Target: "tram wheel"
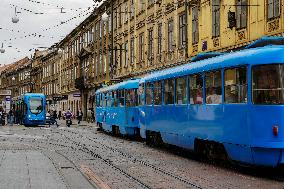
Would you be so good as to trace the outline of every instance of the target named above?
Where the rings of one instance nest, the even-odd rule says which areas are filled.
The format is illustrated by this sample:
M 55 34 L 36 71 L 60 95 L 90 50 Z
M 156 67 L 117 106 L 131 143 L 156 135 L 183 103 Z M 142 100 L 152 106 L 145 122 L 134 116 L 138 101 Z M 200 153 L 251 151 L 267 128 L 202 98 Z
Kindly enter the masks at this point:
M 161 134 L 159 132 L 151 131 L 146 131 L 146 144 L 152 146 L 157 146 L 155 147 L 163 146 L 164 144 L 163 140 L 162 139 Z
M 112 134 L 115 136 L 119 136 L 120 134 L 120 130 L 118 126 L 112 126 Z

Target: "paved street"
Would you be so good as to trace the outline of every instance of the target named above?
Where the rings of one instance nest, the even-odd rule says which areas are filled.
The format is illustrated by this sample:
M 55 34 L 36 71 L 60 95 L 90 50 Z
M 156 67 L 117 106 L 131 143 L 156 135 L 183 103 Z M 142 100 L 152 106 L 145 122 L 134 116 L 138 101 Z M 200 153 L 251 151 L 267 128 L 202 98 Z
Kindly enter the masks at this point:
M 52 126 L 50 128 L 44 127 L 5 126 L 0 128 L 0 188 L 10 189 L 25 188 L 33 189 L 46 188 L 60 189 L 63 188 L 79 188 L 83 189 L 94 188 L 206 188 L 269 188 L 281 189 L 284 188 L 284 183 L 275 180 L 273 171 L 264 169 L 241 169 L 218 165 L 207 162 L 198 161 L 193 157 L 187 157 L 176 155 L 172 152 L 164 150 L 152 148 L 147 146 L 142 142 L 117 138 L 98 131 L 96 127 L 88 125 L 84 121 L 80 126 L 76 125 L 66 128 L 63 121 L 60 121 L 60 127 Z

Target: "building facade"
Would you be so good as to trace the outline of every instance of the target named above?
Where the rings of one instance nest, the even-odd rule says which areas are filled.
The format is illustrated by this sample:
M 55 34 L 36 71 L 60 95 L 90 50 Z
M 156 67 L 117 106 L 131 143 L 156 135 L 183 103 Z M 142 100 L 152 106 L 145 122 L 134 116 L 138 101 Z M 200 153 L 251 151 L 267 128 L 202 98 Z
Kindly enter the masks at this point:
M 284 0 L 159 0 L 107 0 L 94 10 L 92 14 L 79 25 L 61 41 L 53 47 L 51 51 L 36 51 L 32 58 L 29 73 L 22 73 L 25 79 L 19 80 L 19 85 L 13 85 L 12 78 L 15 73 L 7 72 L 3 70 L 1 74 L 1 88 L 15 88 L 14 94 L 30 91 L 35 92 L 44 92 L 52 102 L 57 104 L 61 111 L 69 109 L 76 113 L 80 107 L 85 115 L 88 108 L 94 108 L 94 91 L 103 86 L 134 77 L 141 77 L 153 71 L 167 68 L 190 62 L 191 58 L 199 53 L 215 51 L 228 52 L 238 50 L 255 40 L 263 36 L 284 36 Z M 31 81 L 29 85 L 25 85 L 27 81 Z
M 112 2 L 111 11 L 113 14 L 112 25 L 113 23 L 113 40 L 114 48 L 118 50 L 114 54 L 113 64 L 115 65 L 115 77 L 121 79 L 141 76 L 152 71 L 166 68 L 189 62 L 191 58 L 201 52 L 216 51 L 227 51 L 236 50 L 241 48 L 255 40 L 263 36 L 279 36 L 284 35 L 284 15 L 283 0 L 266 0 L 262 1 L 254 0 L 181 0 L 163 0 L 155 1 L 147 0 L 132 1 L 117 0 Z
M 46 55 L 44 55 L 41 59 L 42 69 L 42 80 L 41 85 L 42 91 L 45 95 L 46 93 L 47 101 L 47 109 L 50 110 L 55 110 L 59 111 L 61 108 L 58 103 L 61 98 L 61 96 L 59 96 L 60 92 L 60 86 L 59 81 L 60 73 L 59 75 L 60 69 L 60 67 L 59 62 L 60 56 L 58 53 L 57 49 L 53 48 L 51 48 Z
M 73 112 L 77 112 L 81 108 L 85 116 L 88 108 L 93 108 L 94 98 L 93 99 L 94 91 L 104 83 L 109 80 L 108 63 L 109 58 L 107 53 L 109 34 L 107 31 L 107 23 L 102 21 L 101 16 L 104 13 L 102 7 L 106 6 L 107 1 L 100 7 L 94 10 L 94 12 L 69 34 L 57 45 L 63 50 L 61 59 L 60 60 L 60 77 L 61 95 L 67 97 L 60 102 L 62 109 L 66 110 L 70 108 Z

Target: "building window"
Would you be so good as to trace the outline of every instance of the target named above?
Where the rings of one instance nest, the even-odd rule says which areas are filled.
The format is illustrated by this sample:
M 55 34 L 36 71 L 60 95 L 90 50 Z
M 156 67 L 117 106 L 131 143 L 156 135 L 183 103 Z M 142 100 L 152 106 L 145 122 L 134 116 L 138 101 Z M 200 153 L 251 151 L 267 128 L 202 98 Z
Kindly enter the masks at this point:
M 135 9 L 134 0 L 131 0 L 130 10 L 130 14 L 131 18 L 134 17 L 135 13 Z
M 131 38 L 130 45 L 130 63 L 133 64 L 134 62 L 134 47 L 135 49 L 134 44 L 134 38 Z
M 118 22 L 118 26 L 121 27 L 122 25 L 122 12 L 121 14 L 122 10 L 122 9 L 121 5 L 118 9 L 118 16 L 119 18 Z
M 173 31 L 174 33 L 174 27 L 173 23 L 174 24 L 173 20 L 170 20 L 168 23 L 168 51 L 171 52 L 173 51 L 174 45 L 174 36 Z
M 151 59 L 153 56 L 153 29 L 149 29 L 151 30 L 148 30 L 148 59 Z
M 185 48 L 187 41 L 187 30 L 186 15 L 184 12 L 183 14 L 179 16 L 179 47 L 181 48 Z
M 154 5 L 154 0 L 148 0 L 148 6 L 152 5 L 153 3 Z
M 220 36 L 220 0 L 213 0 L 212 5 L 212 37 L 216 37 Z
M 268 14 L 267 12 L 268 19 L 272 19 L 280 16 L 280 6 L 281 8 L 280 0 L 267 0 L 267 10 Z
M 140 0 L 139 5 L 139 12 L 142 12 L 145 8 L 145 0 Z
M 161 54 L 162 52 L 162 26 L 161 22 L 158 26 L 158 54 Z
M 144 33 L 141 33 L 139 36 L 139 61 L 143 61 L 144 59 Z
M 122 67 L 123 56 L 123 52 L 122 47 L 124 45 L 120 45 L 119 47 L 120 51 L 119 49 L 120 53 L 120 58 L 119 67 Z
M 124 12 L 126 13 L 124 13 L 125 15 L 124 19 L 125 17 L 124 22 L 125 23 L 129 22 L 128 21 L 128 13 L 129 15 L 128 5 L 126 1 L 125 4 Z
M 192 43 L 194 44 L 198 43 L 199 39 L 199 28 L 198 24 L 199 26 L 198 15 L 198 7 L 196 6 L 192 8 Z
M 125 52 L 125 66 L 128 66 L 128 42 L 126 41 L 124 50 Z
M 246 28 L 247 26 L 247 10 L 248 12 L 247 5 L 247 0 L 237 0 L 236 5 L 237 3 L 236 18 L 236 27 L 237 29 Z

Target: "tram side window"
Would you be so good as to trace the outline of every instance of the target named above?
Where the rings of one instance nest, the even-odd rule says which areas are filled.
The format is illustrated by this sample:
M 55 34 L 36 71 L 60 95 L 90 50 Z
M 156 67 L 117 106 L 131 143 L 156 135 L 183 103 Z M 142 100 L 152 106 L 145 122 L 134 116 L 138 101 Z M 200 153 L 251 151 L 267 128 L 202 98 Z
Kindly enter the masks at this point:
M 132 107 L 137 106 L 137 89 L 128 89 L 130 90 L 126 90 L 126 95 L 127 93 L 126 98 L 126 106 L 128 107 Z
M 138 92 L 139 101 L 139 105 L 142 105 L 140 106 L 144 105 L 145 101 L 144 86 L 144 84 L 140 84 L 142 85 L 139 85 Z
M 99 95 L 97 93 L 96 98 L 96 106 L 99 107 L 100 105 Z
M 180 77 L 182 78 L 177 78 L 176 81 L 176 104 L 187 104 L 187 77 Z
M 153 84 L 151 83 L 147 83 L 146 86 L 146 105 L 151 105 L 153 101 Z
M 107 105 L 107 93 L 104 93 L 103 96 L 103 107 L 106 107 Z
M 254 104 L 269 104 L 273 105 L 282 104 L 284 103 L 284 66 L 279 64 L 276 64 L 272 65 L 265 65 L 257 66 L 253 67 L 252 72 L 252 93 L 253 91 L 252 97 L 253 95 L 252 100 Z
M 205 77 L 206 79 L 206 103 L 209 104 L 218 104 L 222 103 L 222 84 L 221 71 L 216 71 L 212 72 L 206 73 Z
M 247 101 L 247 71 L 246 67 L 241 67 L 237 68 L 227 69 L 225 71 L 225 103 L 246 103 Z
M 125 97 L 124 90 L 119 90 L 117 91 L 118 93 L 118 105 L 119 107 L 123 107 L 124 105 L 124 99 Z
M 116 91 L 112 91 L 112 100 L 113 98 L 112 103 L 112 107 L 117 107 L 117 103 L 118 105 L 117 100 L 117 92 Z
M 190 78 L 189 85 L 190 83 L 190 104 L 202 104 L 203 102 L 203 80 L 202 75 L 196 74 L 198 75 L 192 75 L 188 78 Z
M 98 95 L 100 95 L 100 107 L 104 106 L 103 105 L 103 94 L 102 93 Z
M 108 98 L 107 105 L 109 107 L 111 107 L 113 103 L 111 102 L 113 101 L 112 94 L 111 92 L 108 93 L 108 97 L 107 100 Z
M 164 83 L 164 102 L 166 105 L 169 104 L 174 104 L 174 95 L 175 91 L 174 88 L 175 80 L 173 79 L 167 79 L 169 80 L 165 80 Z
M 161 81 L 158 81 L 154 83 L 154 105 L 161 105 L 162 103 L 162 85 Z

